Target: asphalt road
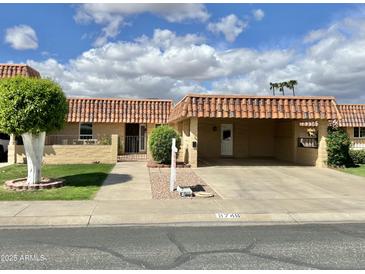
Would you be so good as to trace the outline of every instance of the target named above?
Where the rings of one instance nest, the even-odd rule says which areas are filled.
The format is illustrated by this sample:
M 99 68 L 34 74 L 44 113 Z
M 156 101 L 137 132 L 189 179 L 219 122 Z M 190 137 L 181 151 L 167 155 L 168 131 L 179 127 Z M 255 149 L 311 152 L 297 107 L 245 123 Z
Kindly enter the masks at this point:
M 201 227 L 111 227 L 85 228 L 46 228 L 24 229 L 0 229 L 0 269 L 7 269 L 365 269 L 365 224 L 334 224 L 328 225 L 257 226 Z

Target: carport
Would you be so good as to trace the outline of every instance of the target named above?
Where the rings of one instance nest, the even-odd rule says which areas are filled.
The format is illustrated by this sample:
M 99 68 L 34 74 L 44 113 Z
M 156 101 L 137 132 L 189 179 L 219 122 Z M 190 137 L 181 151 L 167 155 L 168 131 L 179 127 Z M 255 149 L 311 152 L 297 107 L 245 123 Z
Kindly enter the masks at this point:
M 334 97 L 267 96 L 206 95 L 191 94 L 183 98 L 172 111 L 170 121 L 180 133 L 182 137 L 182 144 L 179 156 L 182 161 L 189 163 L 194 167 L 205 161 L 227 158 L 236 159 L 244 159 L 269 158 L 301 165 L 316 166 L 320 167 L 325 166 L 327 156 L 325 140 L 329 121 L 339 118 L 339 113 L 336 106 Z M 244 160 L 242 164 L 249 162 Z

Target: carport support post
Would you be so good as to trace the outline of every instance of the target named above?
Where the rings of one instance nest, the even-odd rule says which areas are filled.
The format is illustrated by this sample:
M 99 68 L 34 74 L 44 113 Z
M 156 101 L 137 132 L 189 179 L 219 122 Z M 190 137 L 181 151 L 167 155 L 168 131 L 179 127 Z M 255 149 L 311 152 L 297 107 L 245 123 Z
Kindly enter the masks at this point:
M 194 117 L 190 118 L 190 141 L 188 146 L 189 148 L 189 163 L 191 166 L 191 167 L 195 168 L 197 167 L 198 159 L 198 148 L 199 144 L 198 139 L 198 118 Z M 195 142 L 195 147 L 193 147 L 193 143 Z
M 319 120 L 318 123 L 318 154 L 316 162 L 316 167 L 326 167 L 327 165 L 328 154 L 327 153 L 327 145 L 326 141 L 327 135 L 328 121 L 326 120 Z

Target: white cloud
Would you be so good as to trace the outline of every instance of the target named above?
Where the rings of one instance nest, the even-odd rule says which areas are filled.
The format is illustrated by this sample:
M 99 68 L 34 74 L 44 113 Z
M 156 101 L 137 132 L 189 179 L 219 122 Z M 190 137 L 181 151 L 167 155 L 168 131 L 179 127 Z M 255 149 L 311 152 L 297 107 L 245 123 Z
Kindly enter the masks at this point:
M 38 41 L 36 33 L 34 29 L 27 25 L 19 25 L 6 29 L 5 38 L 5 42 L 9 44 L 13 48 L 17 50 L 21 50 L 36 49 L 38 48 Z
M 257 10 L 253 10 L 252 13 L 253 16 L 256 21 L 260 21 L 264 18 L 265 14 L 263 10 L 259 9 L 255 9 Z
M 357 102 L 365 100 L 364 88 L 365 84 L 365 21 L 364 17 L 352 20 L 345 19 L 324 29 L 308 43 L 304 41 L 300 50 L 293 49 L 257 50 L 249 48 L 237 48 L 225 50 L 219 50 L 206 43 L 203 37 L 192 34 L 180 36 L 169 30 L 156 29 L 152 37 L 143 36 L 131 42 L 109 43 L 101 47 L 91 49 L 65 64 L 61 64 L 54 59 L 49 59 L 43 62 L 28 61 L 28 63 L 40 71 L 43 75 L 51 77 L 59 81 L 68 95 L 81 96 L 106 97 L 179 98 L 188 92 L 213 92 L 270 95 L 269 83 L 293 79 L 298 80 L 297 95 L 335 95 L 341 102 Z M 212 91 L 206 87 L 211 85 Z
M 157 3 L 149 4 L 107 4 L 96 3 L 92 4 L 82 4 L 77 10 L 75 17 L 76 22 L 83 23 L 88 23 L 93 22 L 104 26 L 102 30 L 102 33 L 96 40 L 94 45 L 99 46 L 106 44 L 109 38 L 115 37 L 119 32 L 121 27 L 127 24 L 125 20 L 128 16 L 136 14 L 149 13 L 159 16 L 170 22 L 181 22 L 189 20 L 196 20 L 204 22 L 210 17 L 204 5 L 200 4 L 194 4 L 190 3 L 184 4 L 155 4 Z
M 28 61 L 29 64 L 39 70 L 42 75 L 52 77 L 62 85 L 67 94 L 72 95 L 112 97 L 152 97 L 177 98 L 186 92 L 207 92 L 202 82 L 224 77 L 232 77 L 258 69 L 269 70 L 286 64 L 293 54 L 288 51 L 274 51 L 260 52 L 249 49 L 243 49 L 219 51 L 204 43 L 204 38 L 190 33 L 184 36 L 177 36 L 173 31 L 156 29 L 153 36 L 149 38 L 145 36 L 139 38 L 134 42 L 127 42 L 109 43 L 101 47 L 91 49 L 64 65 L 60 64 L 54 59 L 49 59 L 43 62 Z
M 174 46 L 175 47 L 180 47 L 189 46 L 195 44 L 200 44 L 204 42 L 205 41 L 205 37 L 194 34 L 188 34 L 184 36 L 178 36 L 173 32 L 169 30 L 154 29 L 154 34 L 152 39 L 151 39 L 146 36 L 145 35 L 136 39 L 136 43 L 137 42 L 144 44 L 152 45 L 163 49 L 167 49 Z
M 234 42 L 237 37 L 242 33 L 247 26 L 247 22 L 245 22 L 239 19 L 236 15 L 232 14 L 228 15 L 228 16 L 221 18 L 219 22 L 213 23 L 209 23 L 207 27 L 209 31 L 210 31 L 217 34 L 222 33 L 225 37 L 226 40 L 230 42 Z

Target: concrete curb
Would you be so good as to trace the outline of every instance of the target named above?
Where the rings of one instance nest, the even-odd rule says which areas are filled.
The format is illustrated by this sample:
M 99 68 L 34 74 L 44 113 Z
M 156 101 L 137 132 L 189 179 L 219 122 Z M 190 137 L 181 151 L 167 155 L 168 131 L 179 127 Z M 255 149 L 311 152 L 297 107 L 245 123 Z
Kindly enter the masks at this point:
M 240 214 L 240 218 L 232 219 L 217 219 L 214 214 L 205 213 L 201 214 L 150 214 L 146 215 L 142 214 L 104 215 L 57 216 L 22 216 L 0 217 L 0 229 L 35 227 L 94 227 L 117 226 L 211 226 L 242 226 L 265 225 L 293 225 L 323 223 L 354 223 L 365 222 L 365 212 L 340 213 L 328 212 L 322 212 L 320 213 L 300 213 L 258 214 Z

